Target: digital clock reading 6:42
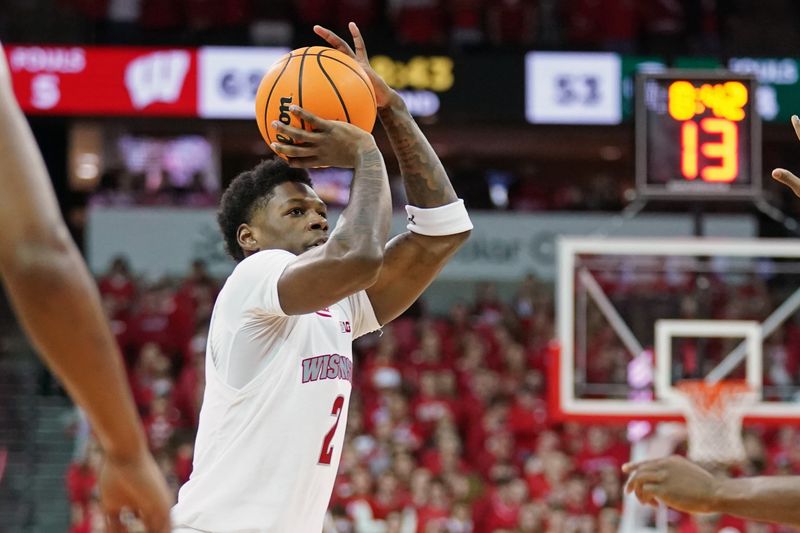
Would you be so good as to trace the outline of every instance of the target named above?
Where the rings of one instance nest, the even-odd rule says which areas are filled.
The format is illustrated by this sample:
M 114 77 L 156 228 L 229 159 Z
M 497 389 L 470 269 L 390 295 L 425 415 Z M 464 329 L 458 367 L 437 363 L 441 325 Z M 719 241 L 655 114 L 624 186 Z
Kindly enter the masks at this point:
M 656 74 L 644 74 L 638 79 L 636 136 L 637 148 L 637 189 L 643 196 L 670 197 L 698 196 L 719 199 L 758 195 L 760 191 L 760 121 L 755 105 L 756 83 L 754 79 L 726 72 L 690 71 L 667 71 Z

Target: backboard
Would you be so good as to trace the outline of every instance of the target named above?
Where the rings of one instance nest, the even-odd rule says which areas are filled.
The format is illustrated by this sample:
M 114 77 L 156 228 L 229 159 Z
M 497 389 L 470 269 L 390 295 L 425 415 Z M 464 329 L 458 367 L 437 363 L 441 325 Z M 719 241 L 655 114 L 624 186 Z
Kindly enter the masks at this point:
M 556 416 L 566 420 L 617 422 L 636 420 L 681 420 L 680 396 L 674 385 L 684 379 L 720 380 L 733 378 L 745 380 L 760 397 L 746 412 L 745 423 L 779 424 L 800 420 L 800 381 L 797 377 L 800 354 L 800 324 L 800 240 L 774 239 L 731 240 L 702 238 L 662 239 L 633 239 L 561 237 L 558 242 L 558 271 L 556 299 L 559 357 L 552 375 L 555 379 L 558 410 Z

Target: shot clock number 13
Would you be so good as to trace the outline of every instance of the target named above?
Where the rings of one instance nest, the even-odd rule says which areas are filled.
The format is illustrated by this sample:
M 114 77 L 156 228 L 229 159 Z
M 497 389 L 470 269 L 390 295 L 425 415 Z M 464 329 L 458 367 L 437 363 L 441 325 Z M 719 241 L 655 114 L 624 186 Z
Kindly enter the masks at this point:
M 701 196 L 707 199 L 726 199 L 757 196 L 760 192 L 760 119 L 755 107 L 756 82 L 753 78 L 720 71 L 672 71 L 641 75 L 638 81 L 636 138 L 637 146 L 637 190 L 641 195 L 655 197 L 672 197 Z

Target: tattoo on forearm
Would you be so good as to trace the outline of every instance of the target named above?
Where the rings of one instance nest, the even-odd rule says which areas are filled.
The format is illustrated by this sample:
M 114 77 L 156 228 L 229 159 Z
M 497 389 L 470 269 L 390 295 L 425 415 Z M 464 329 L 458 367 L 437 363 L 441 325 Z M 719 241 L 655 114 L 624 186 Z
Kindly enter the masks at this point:
M 379 115 L 392 145 L 399 163 L 409 203 L 421 207 L 436 207 L 457 201 L 457 196 L 439 158 L 413 119 L 407 112 L 388 107 L 379 111 Z
M 349 221 L 348 225 L 351 231 L 346 231 L 337 237 L 347 239 L 350 243 L 374 244 L 383 245 L 388 235 L 391 213 L 391 204 L 390 195 L 384 162 L 378 149 L 374 148 L 362 154 L 356 167 L 351 192 L 351 199 L 346 210 Z

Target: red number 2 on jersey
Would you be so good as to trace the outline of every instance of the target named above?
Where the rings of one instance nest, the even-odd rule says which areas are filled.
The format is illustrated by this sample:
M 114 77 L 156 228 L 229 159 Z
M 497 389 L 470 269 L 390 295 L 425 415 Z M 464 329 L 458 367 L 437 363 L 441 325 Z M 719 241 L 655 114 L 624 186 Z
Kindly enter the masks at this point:
M 341 413 L 344 403 L 344 396 L 336 396 L 331 412 L 331 416 L 336 416 L 336 421 L 324 438 L 322 448 L 319 459 L 319 463 L 322 464 L 330 465 L 333 453 L 333 446 L 330 444 L 334 436 L 340 419 Z

